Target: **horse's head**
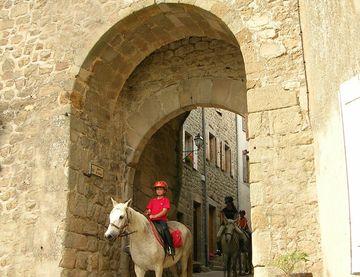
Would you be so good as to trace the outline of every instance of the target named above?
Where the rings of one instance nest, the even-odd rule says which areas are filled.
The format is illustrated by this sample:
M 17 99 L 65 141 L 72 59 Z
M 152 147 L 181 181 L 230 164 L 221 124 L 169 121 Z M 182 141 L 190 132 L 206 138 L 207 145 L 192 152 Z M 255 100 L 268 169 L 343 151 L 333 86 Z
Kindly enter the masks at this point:
M 120 234 L 124 233 L 124 229 L 128 226 L 128 214 L 127 210 L 131 202 L 131 199 L 124 203 L 118 203 L 114 200 L 111 198 L 113 204 L 113 208 L 109 216 L 110 220 L 110 223 L 105 234 L 105 238 L 109 240 L 115 240 Z
M 225 217 L 225 231 L 224 229 L 225 239 L 228 244 L 231 240 L 232 239 L 235 228 L 235 220 L 227 219 Z

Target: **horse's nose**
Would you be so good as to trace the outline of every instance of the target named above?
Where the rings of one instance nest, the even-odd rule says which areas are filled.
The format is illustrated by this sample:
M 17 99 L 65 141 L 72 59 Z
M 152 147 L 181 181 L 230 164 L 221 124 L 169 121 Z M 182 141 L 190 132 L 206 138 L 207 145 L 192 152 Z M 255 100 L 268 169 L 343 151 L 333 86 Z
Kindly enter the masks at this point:
M 113 237 L 110 233 L 108 234 L 105 233 L 105 238 L 109 240 L 113 240 Z

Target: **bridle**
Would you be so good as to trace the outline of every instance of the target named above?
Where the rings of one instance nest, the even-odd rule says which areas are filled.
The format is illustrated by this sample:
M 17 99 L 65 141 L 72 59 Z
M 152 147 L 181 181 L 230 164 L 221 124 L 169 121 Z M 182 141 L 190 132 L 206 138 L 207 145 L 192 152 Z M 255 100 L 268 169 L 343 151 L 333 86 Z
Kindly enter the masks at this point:
M 127 236 L 136 232 L 138 231 L 135 230 L 131 232 L 128 232 L 125 230 L 124 229 L 129 226 L 130 221 L 129 218 L 128 211 L 126 208 L 126 216 L 127 222 L 122 228 L 113 223 L 110 223 L 110 227 L 111 226 L 117 229 L 118 231 L 119 229 L 119 237 L 122 237 Z

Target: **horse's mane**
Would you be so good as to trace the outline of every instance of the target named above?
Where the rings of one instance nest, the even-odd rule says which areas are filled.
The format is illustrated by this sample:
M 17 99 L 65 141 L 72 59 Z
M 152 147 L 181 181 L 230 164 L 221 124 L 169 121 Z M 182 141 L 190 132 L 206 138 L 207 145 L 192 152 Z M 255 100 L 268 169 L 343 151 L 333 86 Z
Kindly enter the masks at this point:
M 148 229 L 149 224 L 148 220 L 142 213 L 137 211 L 133 208 L 131 207 L 129 207 L 127 208 L 130 216 L 129 221 L 130 219 L 130 223 L 135 216 L 137 220 L 137 222 L 141 225 L 137 227 L 139 227 L 145 230 Z

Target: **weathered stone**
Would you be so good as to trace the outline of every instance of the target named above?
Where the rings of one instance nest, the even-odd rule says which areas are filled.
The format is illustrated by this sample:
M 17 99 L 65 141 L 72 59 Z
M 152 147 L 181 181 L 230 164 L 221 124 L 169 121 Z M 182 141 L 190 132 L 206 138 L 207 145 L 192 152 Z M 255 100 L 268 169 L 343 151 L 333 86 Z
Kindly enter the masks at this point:
M 10 11 L 10 17 L 14 18 L 25 14 L 28 12 L 29 6 L 27 3 L 23 3 L 15 5 L 14 6 Z
M 270 59 L 270 58 L 274 58 L 279 57 L 286 53 L 286 49 L 281 42 L 270 41 L 272 42 L 263 43 L 260 48 L 260 54 L 262 57 Z
M 64 254 L 63 252 L 62 258 L 60 262 L 60 265 L 61 267 L 71 269 L 75 267 L 76 257 L 76 250 L 74 249 L 65 249 Z
M 296 92 L 292 91 L 285 91 L 281 88 L 276 86 L 268 86 L 270 87 L 256 88 L 248 91 L 248 110 L 250 113 L 259 111 L 268 110 L 273 110 L 282 108 L 287 107 L 295 106 L 298 104 L 296 94 Z M 274 99 L 278 99 L 275 102 Z
M 277 210 L 293 210 L 285 202 L 297 203 L 296 209 L 303 210 L 311 203 L 311 210 L 317 211 L 313 170 L 312 133 L 306 121 L 307 95 L 302 87 L 305 82 L 297 7 L 295 1 L 272 1 L 263 5 L 258 1 L 179 1 L 190 5 L 153 5 L 154 1 L 129 1 L 114 4 L 101 1 L 93 5 L 83 1 L 75 1 L 70 5 L 5 1 L 0 12 L 2 36 L 0 54 L 13 62 L 3 62 L 0 84 L 2 90 L 1 99 L 1 145 L 17 147 L 17 152 L 3 152 L 0 182 L 1 194 L 6 200 L 0 203 L 2 209 L 1 223 L 4 229 L 0 243 L 8 255 L 5 262 L 0 261 L 0 271 L 10 276 L 62 275 L 58 266 L 68 269 L 62 274 L 70 276 L 123 274 L 124 257 L 117 264 L 120 248 L 118 243 L 111 244 L 101 240 L 111 206 L 109 196 L 131 197 L 140 189 L 149 197 L 152 193 L 148 181 L 140 186 L 135 181 L 135 168 L 152 135 L 175 116 L 200 104 L 226 108 L 239 113 L 250 111 L 249 122 L 251 138 L 250 160 L 251 180 L 263 180 L 255 184 L 252 198 L 257 208 L 266 202 L 266 211 L 255 212 L 256 231 L 270 232 L 272 252 L 287 245 L 286 241 L 300 234 L 293 244 L 302 239 L 307 250 L 313 245 L 315 267 L 320 264 L 319 232 L 315 216 L 308 216 L 309 222 L 292 220 L 287 221 L 289 232 L 271 229 L 271 223 L 284 229 L 283 214 L 266 213 L 278 204 Z M 224 185 L 209 188 L 209 200 L 219 210 L 225 194 L 236 195 L 236 191 L 227 188 L 234 186 L 236 179 L 215 161 L 207 183 L 212 186 L 221 174 Z M 153 159 L 165 169 L 162 176 L 148 168 L 142 172 L 151 178 L 173 176 L 169 197 L 176 198 L 176 175 L 165 170 L 176 158 L 170 141 L 162 140 L 160 152 L 167 148 L 170 161 L 155 153 Z M 227 80 L 216 84 L 215 95 L 208 85 L 192 86 L 188 94 L 180 95 L 179 82 L 193 80 Z M 192 195 L 188 190 L 183 196 L 188 202 L 179 205 L 174 199 L 173 206 L 190 214 L 186 219 L 191 227 Z M 104 177 L 84 176 L 91 161 L 104 168 Z M 28 229 L 22 233 L 12 232 L 16 223 L 22 220 Z M 297 233 L 300 224 L 308 224 L 311 234 Z M 234 155 L 233 138 L 218 138 L 223 142 L 227 141 Z M 184 169 L 196 174 L 202 172 L 185 165 Z M 263 237 L 255 236 L 256 245 L 260 248 Z M 191 188 L 201 190 L 202 182 L 197 182 Z M 65 246 L 71 247 L 70 253 L 61 253 Z M 264 259 L 273 253 L 259 252 Z M 273 87 L 274 91 L 265 93 L 266 87 Z M 250 90 L 246 98 L 245 82 Z M 173 208 L 171 218 L 175 217 L 177 211 Z M 174 143 L 176 135 L 167 138 Z M 71 231 L 63 237 L 62 230 Z M 140 116 L 134 119 L 135 110 Z M 180 102 L 188 105 L 180 108 Z M 255 261 L 260 256 L 255 252 Z M 201 201 L 201 195 L 194 198 Z M 213 116 L 221 116 L 214 111 Z

